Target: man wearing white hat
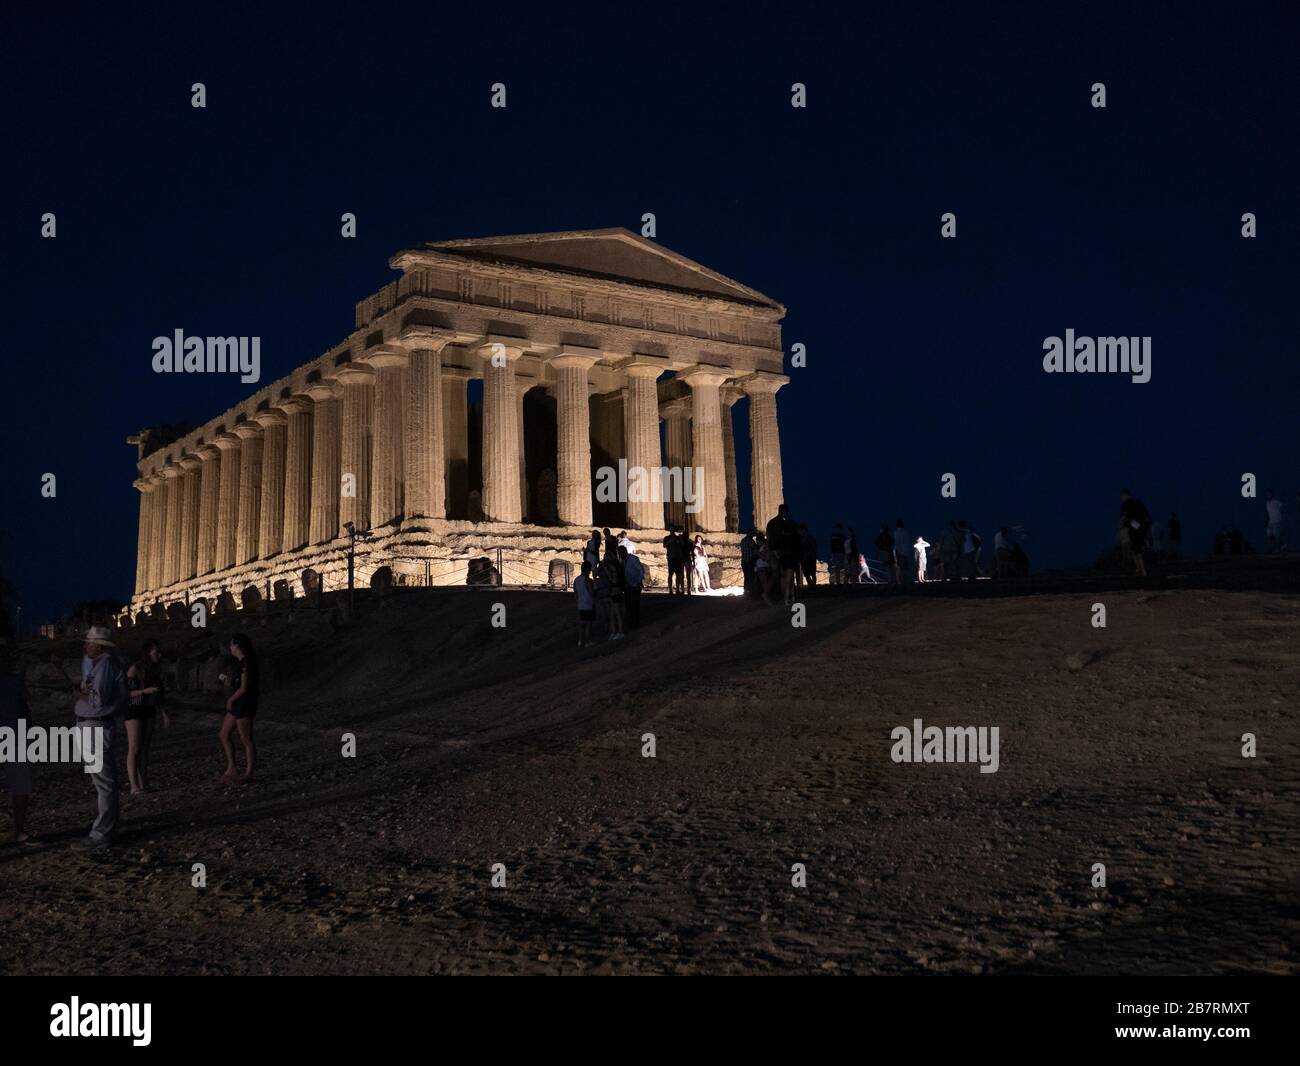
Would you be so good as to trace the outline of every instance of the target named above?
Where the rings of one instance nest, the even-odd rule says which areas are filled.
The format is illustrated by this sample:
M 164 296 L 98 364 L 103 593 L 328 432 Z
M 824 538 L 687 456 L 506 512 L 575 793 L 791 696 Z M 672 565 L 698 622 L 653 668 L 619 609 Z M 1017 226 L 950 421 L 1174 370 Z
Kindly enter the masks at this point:
M 113 651 L 114 645 L 109 628 L 102 626 L 91 626 L 85 637 L 81 687 L 74 690 L 77 697 L 75 712 L 81 730 L 99 729 L 100 770 L 90 774 L 95 787 L 97 799 L 97 816 L 88 836 L 79 846 L 89 849 L 99 849 L 111 844 L 118 817 L 118 781 L 114 747 L 115 735 L 121 727 L 117 721 L 124 713 L 130 701 L 123 667 Z M 91 746 L 83 742 L 83 752 Z

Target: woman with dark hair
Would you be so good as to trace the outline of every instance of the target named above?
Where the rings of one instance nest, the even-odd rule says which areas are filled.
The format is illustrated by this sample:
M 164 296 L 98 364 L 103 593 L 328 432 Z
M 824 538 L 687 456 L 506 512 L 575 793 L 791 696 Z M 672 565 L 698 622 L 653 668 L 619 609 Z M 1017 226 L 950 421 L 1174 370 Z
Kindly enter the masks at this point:
M 242 633 L 231 636 L 228 649 L 235 662 L 234 691 L 227 701 L 227 710 L 219 734 L 220 742 L 227 761 L 227 767 L 222 779 L 225 783 L 232 783 L 237 776 L 231 734 L 237 729 L 246 755 L 246 772 L 240 780 L 241 784 L 251 784 L 254 780 L 255 751 L 253 736 L 253 726 L 260 696 L 260 665 L 249 637 Z
M 147 773 L 156 716 L 161 710 L 164 727 L 170 723 L 162 704 L 165 693 L 161 669 L 162 652 L 157 639 L 149 639 L 144 645 L 139 659 L 128 668 L 126 676 L 130 699 L 125 720 L 128 741 L 127 772 L 131 795 L 139 795 L 147 790 Z
M 601 546 L 602 542 L 600 531 L 592 530 L 590 538 L 584 547 L 583 558 L 584 563 L 589 564 L 593 574 L 598 570 L 601 562 Z

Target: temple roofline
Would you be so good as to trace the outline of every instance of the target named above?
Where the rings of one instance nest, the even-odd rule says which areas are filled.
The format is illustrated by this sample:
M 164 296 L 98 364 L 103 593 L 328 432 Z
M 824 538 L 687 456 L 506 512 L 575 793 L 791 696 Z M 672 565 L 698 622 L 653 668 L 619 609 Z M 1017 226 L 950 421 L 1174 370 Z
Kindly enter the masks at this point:
M 786 308 L 779 302 L 748 286 L 622 227 L 600 229 L 563 231 L 480 238 L 466 238 L 424 243 L 418 247 L 399 250 L 389 261 L 393 269 L 404 269 L 409 261 L 430 253 L 439 253 L 482 262 L 494 262 L 525 269 L 567 274 L 577 277 L 593 278 L 665 291 L 755 305 L 784 315 Z M 500 251 L 562 246 L 570 242 L 610 240 L 642 252 L 711 284 L 697 286 L 628 275 L 571 262 L 559 262 L 517 254 L 513 255 Z

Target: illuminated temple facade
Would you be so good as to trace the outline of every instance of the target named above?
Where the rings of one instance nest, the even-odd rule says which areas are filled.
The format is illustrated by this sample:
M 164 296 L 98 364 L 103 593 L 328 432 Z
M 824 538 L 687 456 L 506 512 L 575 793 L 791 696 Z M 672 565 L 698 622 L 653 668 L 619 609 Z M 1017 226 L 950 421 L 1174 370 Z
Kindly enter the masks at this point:
M 629 531 L 655 582 L 664 582 L 662 540 L 668 523 L 705 535 L 718 584 L 739 583 L 739 530 L 769 521 L 783 497 L 776 394 L 785 382 L 780 327 L 784 306 L 623 228 L 439 242 L 400 252 L 389 262 L 402 276 L 356 306 L 355 329 L 342 343 L 176 440 L 152 430 L 138 434 L 139 537 L 133 610 L 256 594 L 301 595 L 305 575 L 328 591 L 346 583 L 347 523 L 369 535 L 356 543 L 358 585 L 386 566 L 395 584 L 464 584 L 473 559 L 498 560 L 505 583 L 547 583 L 553 559 L 576 561 L 593 526 Z M 596 487 L 624 460 L 627 470 L 691 469 L 699 474 L 695 500 L 607 499 Z M 740 516 L 732 407 L 743 400 L 748 409 L 752 513 Z

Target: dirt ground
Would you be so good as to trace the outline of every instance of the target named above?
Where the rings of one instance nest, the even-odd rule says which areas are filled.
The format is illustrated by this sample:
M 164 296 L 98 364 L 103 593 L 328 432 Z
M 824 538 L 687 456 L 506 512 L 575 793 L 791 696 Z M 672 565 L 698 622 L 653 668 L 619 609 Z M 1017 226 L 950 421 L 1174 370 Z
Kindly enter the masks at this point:
M 219 698 L 181 694 L 155 748 L 154 792 L 136 801 L 124 796 L 121 846 L 97 856 L 70 848 L 93 816 L 93 788 L 78 767 L 38 767 L 30 847 L 0 847 L 0 974 L 693 973 L 1297 974 L 1300 597 L 1273 594 L 1187 591 L 975 600 L 825 594 L 807 599 L 806 629 L 791 626 L 789 613 L 736 599 L 646 600 L 647 625 L 630 640 L 578 650 L 571 595 L 438 589 L 397 596 L 334 633 L 325 620 L 303 615 L 250 630 L 275 678 L 258 719 L 259 783 L 239 789 L 219 783 Z M 1000 770 L 985 775 L 973 764 L 894 764 L 891 729 L 913 722 L 1000 727 Z M 68 723 L 68 704 L 37 701 L 38 724 Z M 1093 600 L 1106 602 L 1108 628 L 1091 626 Z M 492 602 L 506 604 L 506 628 L 491 628 Z M 357 758 L 341 757 L 342 733 L 356 734 Z M 207 888 L 191 887 L 192 863 L 206 864 Z M 1258 757 L 1242 758 L 1244 732 L 1258 737 Z M 1108 888 L 1090 887 L 1096 862 L 1106 864 Z M 807 887 L 792 887 L 792 864 L 806 865 Z M 505 864 L 506 888 L 491 887 L 494 863 Z M 642 757 L 642 734 L 654 733 L 656 757 Z

